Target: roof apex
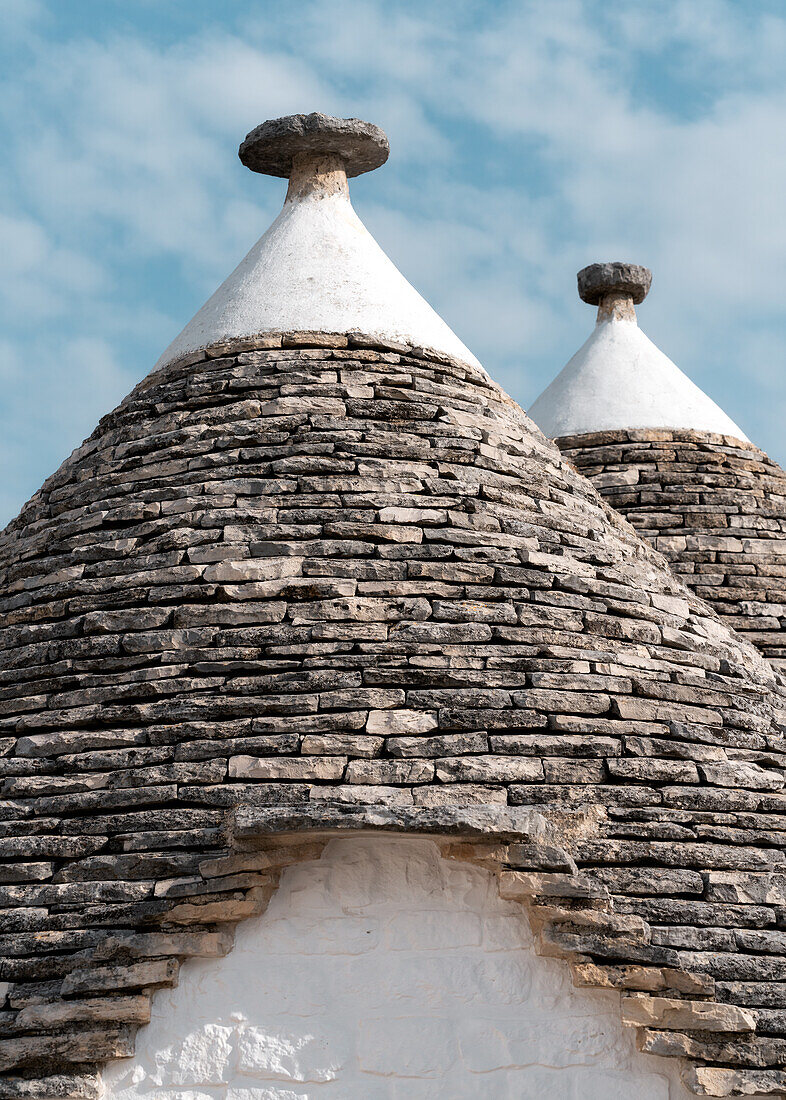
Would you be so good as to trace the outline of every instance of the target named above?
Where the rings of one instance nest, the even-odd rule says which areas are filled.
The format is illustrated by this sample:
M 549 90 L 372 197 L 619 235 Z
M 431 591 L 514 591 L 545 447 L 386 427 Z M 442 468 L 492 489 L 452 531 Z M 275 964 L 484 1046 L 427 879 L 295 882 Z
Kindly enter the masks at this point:
M 547 437 L 554 438 L 611 430 L 646 429 L 683 429 L 716 433 L 748 441 L 739 426 L 639 329 L 633 304 L 644 300 L 652 278 L 648 269 L 628 263 L 593 264 L 578 273 L 579 293 L 583 300 L 599 306 L 597 323 L 591 335 L 552 382 L 531 405 L 529 413 Z
M 240 159 L 253 170 L 291 178 L 283 209 L 269 229 L 163 353 L 155 368 L 216 344 L 279 332 L 360 333 L 372 338 L 418 346 L 481 368 L 476 358 L 396 268 L 359 219 L 350 202 L 346 178 L 378 167 L 387 160 L 388 144 L 384 132 L 372 124 L 353 119 L 337 119 L 315 113 L 268 121 L 250 133 L 240 147 Z
M 598 305 L 606 294 L 615 293 L 630 295 L 634 304 L 640 304 L 649 292 L 652 281 L 652 274 L 649 269 L 640 265 L 617 261 L 591 264 L 578 272 L 577 277 L 579 296 L 585 303 Z
M 388 160 L 389 144 L 385 132 L 375 125 L 355 118 L 343 119 L 315 112 L 307 115 L 299 114 L 266 121 L 249 133 L 239 147 L 239 157 L 242 163 L 252 171 L 287 178 L 291 175 L 294 158 L 300 154 L 335 155 L 340 157 L 344 163 L 346 174 L 350 178 L 378 168 Z

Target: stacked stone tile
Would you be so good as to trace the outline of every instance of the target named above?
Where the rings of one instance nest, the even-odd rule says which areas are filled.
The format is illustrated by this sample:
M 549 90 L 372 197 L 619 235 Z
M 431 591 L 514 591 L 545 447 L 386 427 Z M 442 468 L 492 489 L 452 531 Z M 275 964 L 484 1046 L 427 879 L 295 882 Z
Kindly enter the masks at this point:
M 669 572 L 662 559 L 623 522 L 481 369 L 438 352 L 352 333 L 286 331 L 198 350 L 151 374 L 42 487 L 0 538 L 3 791 L 2 975 L 8 987 L 0 1041 L 0 1097 L 94 1097 L 101 1063 L 129 1054 L 155 988 L 173 983 L 183 958 L 227 952 L 235 923 L 265 907 L 283 865 L 313 856 L 328 835 L 351 828 L 390 829 L 441 836 L 445 855 L 495 867 L 502 894 L 526 903 L 543 951 L 570 959 L 577 983 L 623 991 L 623 1014 L 647 1052 L 686 1058 L 686 1081 L 700 1095 L 777 1094 L 786 1087 L 786 905 L 783 683 L 772 668 Z
M 653 430 L 601 432 L 562 437 L 556 441 L 565 455 L 592 481 L 602 496 L 669 560 L 673 571 L 714 608 L 723 621 L 756 645 L 769 660 L 782 670 L 786 667 L 786 472 L 754 445 L 731 437 L 701 431 Z

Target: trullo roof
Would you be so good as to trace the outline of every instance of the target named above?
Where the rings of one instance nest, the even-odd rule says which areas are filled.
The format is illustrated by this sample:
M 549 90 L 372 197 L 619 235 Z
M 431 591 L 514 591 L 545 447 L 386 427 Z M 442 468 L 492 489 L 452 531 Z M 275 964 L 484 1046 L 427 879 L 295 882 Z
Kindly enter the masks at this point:
M 267 122 L 250 134 L 241 148 L 241 159 L 255 171 L 288 176 L 294 159 L 298 161 L 281 213 L 257 243 L 163 353 L 157 366 L 221 342 L 284 331 L 355 332 L 384 341 L 404 342 L 479 365 L 473 355 L 396 268 L 358 218 L 350 201 L 346 178 L 376 168 L 387 159 L 387 138 L 378 127 L 356 120 L 331 119 L 318 113 Z M 342 162 L 350 171 L 336 173 L 332 158 L 343 152 Z
M 647 1052 L 684 1058 L 688 1087 L 706 1096 L 782 1090 L 785 939 L 778 923 L 784 900 L 784 750 L 776 714 L 784 689 L 764 659 L 724 627 L 567 463 L 511 399 L 470 360 L 360 332 L 291 331 L 287 314 L 278 332 L 248 333 L 168 361 L 140 384 L 43 486 L 0 537 L 3 790 L 5 1011 L 0 1069 L 6 1096 L 96 1096 L 96 1067 L 129 1052 L 156 987 L 172 983 L 185 956 L 228 951 L 234 924 L 266 906 L 282 866 L 333 832 L 354 828 L 431 833 L 497 870 L 502 893 L 526 901 L 544 951 L 570 959 L 578 983 L 623 991 L 623 1015 Z M 344 186 L 358 150 L 344 145 L 339 119 L 315 127 L 329 171 L 292 154 L 296 185 Z
M 636 325 L 633 302 L 642 300 L 651 280 L 648 270 L 633 265 L 595 264 L 578 274 L 584 300 L 601 301 L 599 322 L 591 340 L 569 365 L 533 406 L 532 415 L 555 436 L 560 449 L 640 533 L 668 558 L 674 571 L 700 596 L 711 604 L 723 621 L 750 640 L 780 669 L 786 668 L 786 472 L 756 446 L 678 371 L 679 383 L 698 399 L 670 418 L 653 414 L 654 381 L 663 381 L 657 371 L 643 369 L 637 350 L 646 339 Z M 664 384 L 654 395 L 673 404 L 677 391 Z M 661 362 L 669 362 L 651 345 Z M 562 430 L 573 423 L 571 434 Z

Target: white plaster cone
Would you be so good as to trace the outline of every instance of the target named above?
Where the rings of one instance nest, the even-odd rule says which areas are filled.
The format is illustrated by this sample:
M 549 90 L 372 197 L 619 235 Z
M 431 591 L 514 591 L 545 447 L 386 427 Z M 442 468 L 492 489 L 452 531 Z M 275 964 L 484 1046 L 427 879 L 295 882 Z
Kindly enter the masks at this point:
M 610 318 L 598 321 L 590 337 L 528 410 L 530 416 L 550 439 L 607 430 L 648 429 L 686 429 L 724 434 L 747 442 L 747 437 L 722 409 L 684 374 L 640 329 L 635 319 Z
M 281 213 L 240 264 L 198 312 L 158 360 L 157 368 L 185 355 L 224 341 L 284 331 L 335 333 L 361 332 L 363 336 L 405 343 L 448 355 L 482 370 L 476 358 L 396 268 L 359 219 L 352 206 L 345 186 L 330 193 L 319 189 L 306 194 L 289 194 Z

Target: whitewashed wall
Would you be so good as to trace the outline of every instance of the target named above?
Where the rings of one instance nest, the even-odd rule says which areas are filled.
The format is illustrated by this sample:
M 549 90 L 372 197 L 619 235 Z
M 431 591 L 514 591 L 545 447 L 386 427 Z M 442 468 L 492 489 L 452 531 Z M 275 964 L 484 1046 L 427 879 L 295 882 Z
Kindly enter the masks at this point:
M 477 868 L 442 860 L 435 844 L 426 840 L 356 837 L 331 842 L 320 861 L 290 867 L 265 914 L 239 927 L 235 949 L 226 959 L 191 961 L 182 968 L 179 988 L 157 993 L 151 1024 L 139 1032 L 135 1058 L 114 1063 L 104 1074 L 107 1100 L 375 1100 L 382 1097 L 398 1100 L 528 1100 L 687 1100 L 671 1063 L 637 1054 L 632 1032 L 620 1026 L 617 994 L 573 989 L 566 964 L 534 955 L 529 928 L 518 904 L 500 900 L 492 877 Z

